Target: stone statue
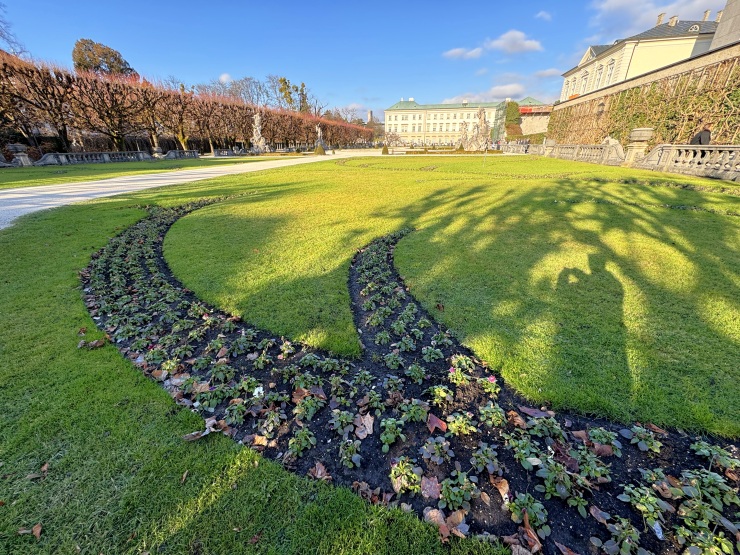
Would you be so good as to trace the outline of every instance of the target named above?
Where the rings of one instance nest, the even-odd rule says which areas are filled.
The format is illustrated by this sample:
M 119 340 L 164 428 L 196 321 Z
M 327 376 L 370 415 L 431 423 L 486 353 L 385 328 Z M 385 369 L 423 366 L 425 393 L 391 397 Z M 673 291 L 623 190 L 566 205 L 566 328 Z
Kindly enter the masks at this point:
M 265 138 L 261 134 L 261 114 L 258 110 L 253 117 L 253 133 L 251 139 L 252 144 L 251 151 L 254 154 L 261 154 L 269 151 Z
M 485 110 L 482 106 L 478 111 L 477 115 L 478 121 L 473 124 L 469 133 L 468 124 L 465 120 L 460 125 L 461 135 L 459 144 L 467 151 L 482 151 L 487 149 L 489 141 L 491 128 L 486 119 Z
M 318 122 L 315 127 L 317 134 L 317 139 L 315 144 L 315 148 L 316 147 L 320 146 L 326 151 L 328 148 L 323 139 L 323 134 L 321 126 Z

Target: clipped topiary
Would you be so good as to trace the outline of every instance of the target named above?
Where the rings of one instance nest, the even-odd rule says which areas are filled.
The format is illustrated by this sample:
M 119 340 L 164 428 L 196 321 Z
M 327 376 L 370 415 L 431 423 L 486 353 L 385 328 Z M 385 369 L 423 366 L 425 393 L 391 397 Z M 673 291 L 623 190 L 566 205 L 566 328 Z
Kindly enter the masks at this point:
M 382 155 L 388 155 L 389 153 L 389 151 L 387 145 L 384 145 L 381 152 Z
M 325 155 L 326 153 L 324 147 L 320 144 L 316 146 L 314 152 L 315 155 Z

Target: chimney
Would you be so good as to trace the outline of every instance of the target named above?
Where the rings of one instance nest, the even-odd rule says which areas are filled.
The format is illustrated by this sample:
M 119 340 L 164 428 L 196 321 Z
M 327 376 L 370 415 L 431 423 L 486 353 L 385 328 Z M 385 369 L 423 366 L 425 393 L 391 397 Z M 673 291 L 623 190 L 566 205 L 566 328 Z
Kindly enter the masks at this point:
M 404 100 L 403 96 L 402 98 L 401 96 L 401 102 L 405 101 Z
M 715 21 L 716 23 L 720 23 L 723 13 L 724 10 L 721 10 L 717 12 L 717 15 Z
M 409 101 L 412 102 L 414 102 L 414 97 L 409 97 Z
M 704 22 L 708 21 L 709 15 L 710 17 L 711 10 L 706 10 L 704 13 L 704 15 L 702 21 Z
M 678 16 L 672 16 L 669 21 L 668 26 L 673 27 L 677 24 L 678 20 Z
M 663 21 L 666 14 L 664 13 L 662 13 L 658 15 L 657 19 L 656 26 L 661 25 Z

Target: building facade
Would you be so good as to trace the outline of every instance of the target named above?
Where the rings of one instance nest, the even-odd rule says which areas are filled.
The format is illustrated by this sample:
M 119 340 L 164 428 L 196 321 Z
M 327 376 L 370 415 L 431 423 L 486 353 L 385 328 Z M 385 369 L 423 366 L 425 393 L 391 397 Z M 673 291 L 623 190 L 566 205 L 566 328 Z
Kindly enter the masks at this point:
M 594 45 L 589 47 L 577 66 L 563 74 L 564 82 L 560 97 L 561 102 L 568 100 L 690 58 L 709 51 L 722 16 L 722 11 L 718 12 L 716 21 L 707 21 L 711 12 L 707 11 L 702 21 L 679 21 L 677 16 L 672 16 L 667 23 L 663 23 L 665 14 L 659 15 L 656 26 L 649 30 L 626 39 L 620 39 L 609 45 Z M 738 0 L 730 0 L 729 4 Z
M 457 104 L 418 104 L 412 97 L 406 101 L 402 100 L 385 110 L 385 132 L 389 141 L 408 146 L 421 146 L 442 145 L 455 146 L 460 142 L 463 129 L 473 125 L 478 119 L 478 111 L 483 107 L 486 121 L 492 130 L 491 140 L 495 141 L 503 138 L 505 117 L 505 102 L 493 103 L 464 102 Z

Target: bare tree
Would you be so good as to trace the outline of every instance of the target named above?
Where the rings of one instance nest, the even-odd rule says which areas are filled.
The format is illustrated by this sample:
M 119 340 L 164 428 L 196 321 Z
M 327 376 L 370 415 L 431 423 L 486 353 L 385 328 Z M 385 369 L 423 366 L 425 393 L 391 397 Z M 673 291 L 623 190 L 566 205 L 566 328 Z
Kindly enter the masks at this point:
M 20 56 L 27 53 L 27 51 L 23 45 L 11 30 L 11 25 L 4 15 L 6 11 L 4 3 L 0 2 L 0 42 L 5 44 L 13 55 Z

